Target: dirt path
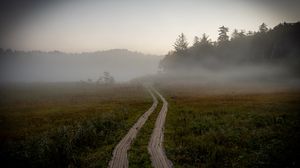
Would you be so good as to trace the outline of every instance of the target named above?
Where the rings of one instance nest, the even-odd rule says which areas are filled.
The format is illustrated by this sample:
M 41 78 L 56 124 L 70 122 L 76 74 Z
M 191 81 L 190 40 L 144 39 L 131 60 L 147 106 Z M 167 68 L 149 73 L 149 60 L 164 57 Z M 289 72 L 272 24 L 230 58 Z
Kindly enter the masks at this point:
M 154 96 L 152 89 L 148 89 L 149 92 L 153 100 L 153 103 L 151 107 L 142 115 L 125 136 L 122 140 L 118 143 L 113 152 L 113 156 L 109 164 L 109 167 L 112 168 L 127 168 L 129 164 L 128 161 L 127 155 L 127 151 L 129 150 L 131 145 L 135 138 L 137 134 L 148 118 L 151 114 L 156 108 L 158 104 L 158 100 L 157 100 L 156 96 Z
M 167 158 L 163 145 L 164 135 L 164 125 L 167 112 L 168 108 L 168 103 L 165 99 L 158 91 L 153 88 L 151 89 L 159 96 L 163 103 L 162 109 L 161 110 L 156 121 L 155 126 L 155 127 L 151 136 L 150 141 L 148 146 L 148 150 L 151 156 L 152 166 L 155 168 L 169 168 L 173 166 L 171 161 Z

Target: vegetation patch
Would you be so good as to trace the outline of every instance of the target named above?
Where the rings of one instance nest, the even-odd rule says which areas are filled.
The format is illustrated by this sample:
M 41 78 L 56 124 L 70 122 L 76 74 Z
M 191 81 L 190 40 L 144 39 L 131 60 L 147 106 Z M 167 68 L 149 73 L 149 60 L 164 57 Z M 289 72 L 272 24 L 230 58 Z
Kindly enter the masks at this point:
M 87 85 L 77 85 L 70 84 L 62 86 L 54 86 L 48 87 L 45 85 L 36 87 L 30 86 L 24 87 L 17 87 L 17 91 L 10 87 L 2 94 L 6 102 L 1 104 L 1 162 L 12 167 L 107 167 L 109 161 L 114 147 L 136 121 L 151 105 L 151 98 L 142 86 L 130 85 L 107 86 Z
M 176 167 L 297 167 L 298 163 L 299 147 L 298 141 L 300 140 L 299 127 L 300 119 L 299 115 L 300 108 L 299 104 L 300 96 L 299 92 L 272 93 L 254 94 L 235 94 L 213 95 L 200 96 L 196 94 L 184 94 L 184 91 L 169 90 L 165 89 L 165 95 L 168 95 L 169 106 L 169 110 L 166 121 L 165 142 L 165 146 L 167 155 Z

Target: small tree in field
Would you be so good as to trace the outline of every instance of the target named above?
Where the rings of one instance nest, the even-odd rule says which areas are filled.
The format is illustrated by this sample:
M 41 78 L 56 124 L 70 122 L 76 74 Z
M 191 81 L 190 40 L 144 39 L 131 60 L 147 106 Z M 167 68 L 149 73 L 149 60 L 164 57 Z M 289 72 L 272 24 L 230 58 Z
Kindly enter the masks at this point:
M 110 73 L 105 71 L 103 74 L 103 82 L 106 84 L 111 84 L 115 83 L 115 81 L 113 77 L 113 76 L 110 75 Z

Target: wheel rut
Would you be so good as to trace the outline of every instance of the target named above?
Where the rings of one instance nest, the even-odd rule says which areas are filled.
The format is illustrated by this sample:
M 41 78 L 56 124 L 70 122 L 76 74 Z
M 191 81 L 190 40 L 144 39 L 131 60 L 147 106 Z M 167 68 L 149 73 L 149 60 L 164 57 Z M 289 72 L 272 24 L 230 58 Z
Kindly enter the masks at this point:
M 164 135 L 164 126 L 167 113 L 168 109 L 168 103 L 166 100 L 156 89 L 152 88 L 152 89 L 159 97 L 162 100 L 163 104 L 156 121 L 154 130 L 153 131 L 149 142 L 148 149 L 149 153 L 151 157 L 152 165 L 155 168 L 169 168 L 173 167 L 173 165 L 171 161 L 167 158 L 163 145 Z
M 129 164 L 128 161 L 127 152 L 130 148 L 131 145 L 135 138 L 137 134 L 148 118 L 153 112 L 156 108 L 158 104 L 158 101 L 151 88 L 147 88 L 147 89 L 153 100 L 153 104 L 152 105 L 138 120 L 130 129 L 128 132 L 116 146 L 113 152 L 113 155 L 108 167 L 111 168 L 127 168 Z
M 131 146 L 138 133 L 149 117 L 154 111 L 157 107 L 158 101 L 156 94 L 163 103 L 163 105 L 160 111 L 156 120 L 155 124 L 148 146 L 148 150 L 152 164 L 153 168 L 169 168 L 174 167 L 172 163 L 167 157 L 163 146 L 164 134 L 164 126 L 167 113 L 168 109 L 168 103 L 164 97 L 153 87 L 146 87 L 153 100 L 153 104 L 138 120 L 130 129 L 128 132 L 116 146 L 113 152 L 113 155 L 108 167 L 111 168 L 128 168 L 129 164 L 128 160 L 127 153 Z

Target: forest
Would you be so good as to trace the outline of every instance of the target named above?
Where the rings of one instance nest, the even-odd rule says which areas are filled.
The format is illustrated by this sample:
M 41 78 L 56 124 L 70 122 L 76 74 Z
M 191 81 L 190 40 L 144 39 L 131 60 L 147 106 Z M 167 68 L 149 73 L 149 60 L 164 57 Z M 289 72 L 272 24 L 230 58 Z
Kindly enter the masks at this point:
M 190 70 L 194 69 L 221 70 L 230 67 L 238 67 L 248 65 L 250 66 L 255 65 L 268 65 L 286 68 L 292 74 L 298 76 L 300 61 L 299 55 L 300 51 L 300 22 L 292 23 L 284 23 L 279 24 L 273 28 L 269 28 L 264 22 L 258 27 L 258 31 L 247 31 L 234 29 L 232 34 L 230 36 L 228 27 L 222 26 L 218 28 L 219 35 L 217 41 L 213 41 L 204 33 L 201 38 L 195 36 L 193 44 L 190 46 L 187 41 L 186 37 L 183 33 L 179 35 L 174 45 L 174 50 L 168 52 L 168 53 L 160 63 L 160 67 L 166 72 Z

